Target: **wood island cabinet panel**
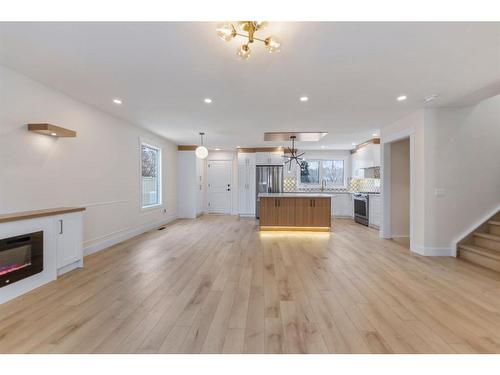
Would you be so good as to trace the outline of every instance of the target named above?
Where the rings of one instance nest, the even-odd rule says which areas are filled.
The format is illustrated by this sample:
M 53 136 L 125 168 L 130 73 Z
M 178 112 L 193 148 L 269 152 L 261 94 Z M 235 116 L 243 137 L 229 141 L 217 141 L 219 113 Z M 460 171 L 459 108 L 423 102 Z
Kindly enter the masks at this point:
M 292 197 L 288 198 L 278 197 L 268 197 L 260 199 L 260 226 L 264 227 L 268 226 L 283 227 L 320 227 L 329 228 L 331 225 L 331 202 L 330 198 L 304 197 Z
M 295 226 L 310 226 L 312 221 L 313 211 L 312 203 L 312 199 L 308 198 L 295 198 Z
M 313 207 L 312 226 L 317 227 L 330 227 L 331 213 L 331 200 L 328 198 L 313 198 Z
M 295 226 L 295 198 L 278 198 L 277 200 L 278 206 L 277 211 L 277 217 L 278 225 L 283 226 Z
M 274 226 L 278 225 L 277 208 L 276 198 L 260 198 L 259 218 L 260 224 L 262 226 Z

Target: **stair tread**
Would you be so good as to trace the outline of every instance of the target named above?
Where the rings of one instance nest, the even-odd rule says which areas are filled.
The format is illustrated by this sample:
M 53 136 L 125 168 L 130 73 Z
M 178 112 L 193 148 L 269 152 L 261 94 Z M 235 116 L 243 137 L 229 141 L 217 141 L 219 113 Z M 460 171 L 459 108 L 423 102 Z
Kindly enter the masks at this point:
M 459 248 L 460 249 L 469 251 L 474 252 L 481 255 L 498 260 L 500 261 L 500 252 L 482 247 L 477 246 L 473 245 L 460 245 Z
M 489 223 L 487 224 L 493 225 L 500 226 L 500 221 L 497 221 L 491 220 L 487 222 Z
M 500 242 L 500 236 L 488 233 L 475 232 L 474 235 L 475 236 L 484 238 Z

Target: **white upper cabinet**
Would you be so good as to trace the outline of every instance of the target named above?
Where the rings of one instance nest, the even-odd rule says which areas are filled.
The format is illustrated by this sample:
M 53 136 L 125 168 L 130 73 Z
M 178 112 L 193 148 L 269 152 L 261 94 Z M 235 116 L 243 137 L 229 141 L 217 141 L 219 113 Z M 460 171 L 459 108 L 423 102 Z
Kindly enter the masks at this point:
M 367 168 L 380 166 L 380 153 L 381 151 L 380 144 L 370 144 L 361 148 L 351 156 L 352 173 L 353 177 L 362 178 L 364 177 L 364 168 Z
M 256 153 L 249 153 L 239 152 L 238 155 L 238 164 L 241 165 L 255 165 L 256 163 Z
M 257 152 L 256 155 L 256 164 L 259 165 L 283 165 L 284 160 L 282 151 L 278 151 L 274 152 Z

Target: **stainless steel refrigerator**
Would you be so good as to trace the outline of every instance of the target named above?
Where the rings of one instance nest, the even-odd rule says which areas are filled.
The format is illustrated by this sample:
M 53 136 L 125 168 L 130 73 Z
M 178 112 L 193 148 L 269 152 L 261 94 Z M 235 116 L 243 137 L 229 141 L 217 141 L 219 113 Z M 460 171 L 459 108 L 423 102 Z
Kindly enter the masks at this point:
M 283 192 L 283 166 L 257 166 L 256 169 L 256 217 L 259 218 L 259 208 L 260 204 L 259 193 L 278 193 Z

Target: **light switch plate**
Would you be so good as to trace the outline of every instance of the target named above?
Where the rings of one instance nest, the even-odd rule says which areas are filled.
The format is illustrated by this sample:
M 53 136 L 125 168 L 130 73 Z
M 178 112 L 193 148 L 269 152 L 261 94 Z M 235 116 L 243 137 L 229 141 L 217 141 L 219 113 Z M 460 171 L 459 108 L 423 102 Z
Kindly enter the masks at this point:
M 438 197 L 442 197 L 446 196 L 446 190 L 443 188 L 435 188 L 435 196 Z

